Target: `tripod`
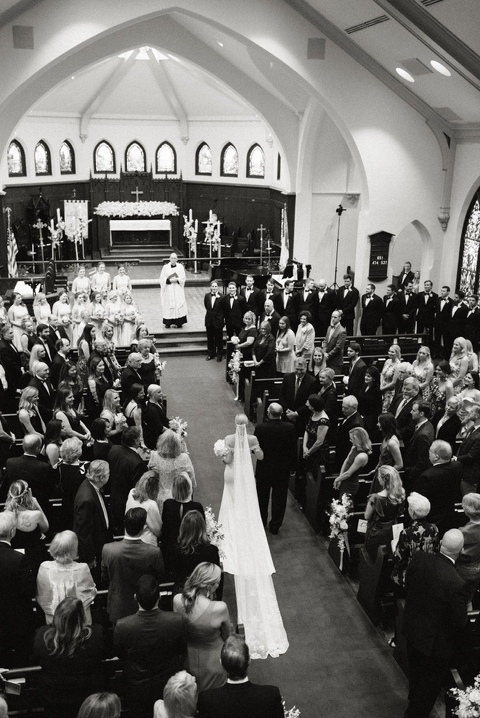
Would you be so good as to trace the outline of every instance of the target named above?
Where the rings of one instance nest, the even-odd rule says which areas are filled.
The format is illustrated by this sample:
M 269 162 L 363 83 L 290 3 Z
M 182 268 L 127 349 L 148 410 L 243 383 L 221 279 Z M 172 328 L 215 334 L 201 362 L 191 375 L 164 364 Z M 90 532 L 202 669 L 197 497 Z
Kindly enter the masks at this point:
M 334 278 L 334 282 L 332 286 L 335 290 L 338 289 L 337 278 L 338 260 L 338 256 L 340 236 L 340 230 L 341 216 L 346 209 L 341 204 L 337 207 L 336 212 L 338 216 L 337 233 L 336 248 L 335 263 Z

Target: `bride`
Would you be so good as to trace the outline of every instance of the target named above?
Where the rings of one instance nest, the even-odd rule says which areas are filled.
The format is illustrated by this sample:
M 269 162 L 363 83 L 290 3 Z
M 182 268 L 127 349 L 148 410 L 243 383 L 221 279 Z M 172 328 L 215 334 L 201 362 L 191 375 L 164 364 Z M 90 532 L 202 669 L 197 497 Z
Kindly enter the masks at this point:
M 269 655 L 277 657 L 288 649 L 288 642 L 277 601 L 272 576 L 275 571 L 259 510 L 251 455 L 263 460 L 263 453 L 256 437 L 247 434 L 246 427 L 248 420 L 244 414 L 238 414 L 235 419 L 236 433 L 225 438 L 225 447 L 222 453 L 222 459 L 225 464 L 223 495 L 218 520 L 225 534 L 223 567 L 225 571 L 234 575 L 238 614 L 238 623 L 244 624 L 246 641 L 252 658 L 265 658 Z

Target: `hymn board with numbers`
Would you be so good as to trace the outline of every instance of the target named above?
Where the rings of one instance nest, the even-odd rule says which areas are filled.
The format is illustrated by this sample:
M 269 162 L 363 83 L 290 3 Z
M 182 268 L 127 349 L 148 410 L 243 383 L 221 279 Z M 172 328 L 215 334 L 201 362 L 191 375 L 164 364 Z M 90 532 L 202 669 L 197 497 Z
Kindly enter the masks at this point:
M 389 247 L 391 240 L 394 235 L 385 231 L 381 231 L 369 236 L 371 245 L 368 279 L 373 283 L 382 281 L 387 279 L 388 265 Z

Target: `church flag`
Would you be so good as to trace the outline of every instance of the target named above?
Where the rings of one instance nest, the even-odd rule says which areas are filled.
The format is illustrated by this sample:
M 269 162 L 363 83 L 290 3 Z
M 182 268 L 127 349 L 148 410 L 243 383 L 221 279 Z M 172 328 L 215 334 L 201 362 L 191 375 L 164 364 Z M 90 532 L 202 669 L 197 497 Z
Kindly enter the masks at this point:
M 279 264 L 279 268 L 282 272 L 288 264 L 289 256 L 289 242 L 288 221 L 287 216 L 286 203 L 282 209 L 281 224 L 281 248 Z
M 65 234 L 69 240 L 80 240 L 78 230 L 82 229 L 83 238 L 88 236 L 88 200 L 65 200 L 64 204 Z
M 15 236 L 10 229 L 8 233 L 7 252 L 8 277 L 18 277 L 18 269 L 17 264 L 16 257 L 18 253 L 18 248 Z

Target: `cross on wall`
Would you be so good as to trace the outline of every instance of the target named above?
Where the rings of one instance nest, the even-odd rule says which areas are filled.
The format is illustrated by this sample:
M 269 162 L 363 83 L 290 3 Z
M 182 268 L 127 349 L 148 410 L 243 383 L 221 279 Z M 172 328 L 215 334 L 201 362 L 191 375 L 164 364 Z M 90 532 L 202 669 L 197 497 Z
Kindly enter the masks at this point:
M 132 191 L 131 194 L 136 196 L 136 202 L 139 202 L 139 195 L 143 195 L 143 191 L 140 191 L 138 187 L 138 185 L 136 185 L 136 187 L 135 191 Z

